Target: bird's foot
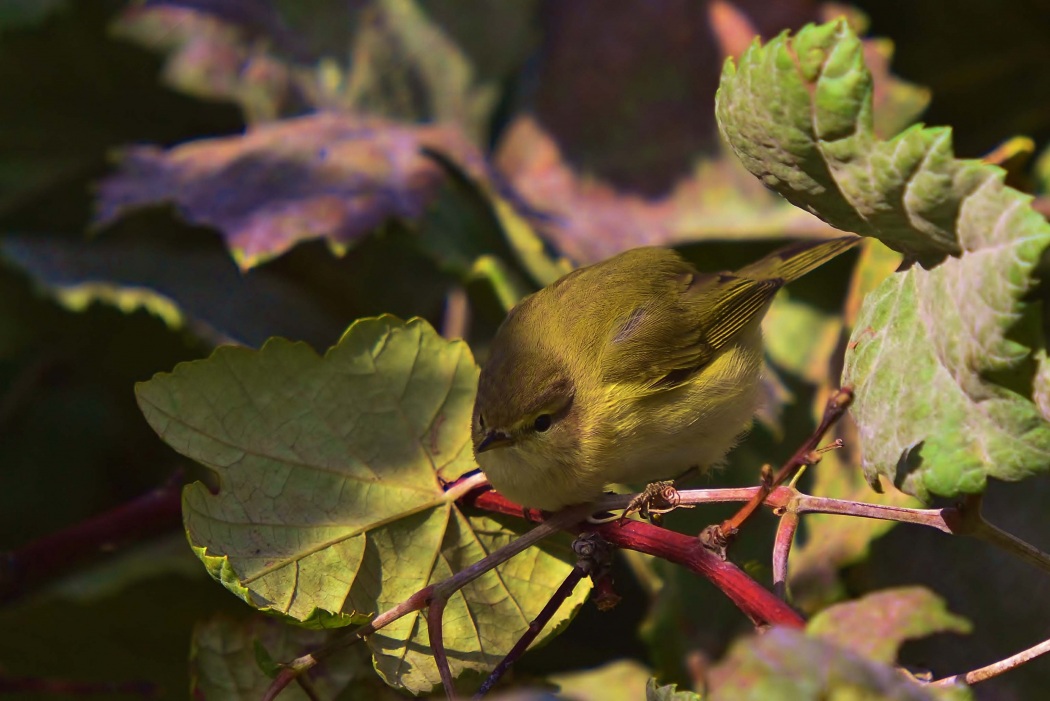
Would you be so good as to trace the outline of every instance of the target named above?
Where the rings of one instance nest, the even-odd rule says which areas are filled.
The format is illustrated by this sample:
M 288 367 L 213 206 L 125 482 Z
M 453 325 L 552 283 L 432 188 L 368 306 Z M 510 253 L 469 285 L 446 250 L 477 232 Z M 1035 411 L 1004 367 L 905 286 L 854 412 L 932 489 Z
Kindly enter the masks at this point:
M 648 484 L 643 491 L 633 498 L 626 508 L 624 514 L 625 516 L 637 512 L 644 519 L 656 522 L 660 521 L 660 516 L 682 506 L 680 502 L 680 496 L 672 481 L 659 481 Z

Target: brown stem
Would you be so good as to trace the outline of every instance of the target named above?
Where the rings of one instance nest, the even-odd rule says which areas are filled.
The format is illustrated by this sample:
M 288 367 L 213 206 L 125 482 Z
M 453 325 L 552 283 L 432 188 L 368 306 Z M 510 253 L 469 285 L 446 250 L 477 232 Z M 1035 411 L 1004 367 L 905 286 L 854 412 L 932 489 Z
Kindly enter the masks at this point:
M 813 454 L 826 433 L 843 415 L 853 400 L 853 390 L 848 387 L 843 387 L 828 400 L 822 419 L 811 435 L 787 462 L 783 464 L 769 483 L 764 480 L 755 496 L 733 516 L 725 521 L 719 526 L 721 539 L 730 542 L 741 526 L 762 504 L 773 489 L 791 479 L 802 466 L 813 464 L 816 460 Z
M 0 554 L 0 603 L 10 602 L 45 581 L 55 578 L 94 556 L 111 553 L 117 548 L 167 532 L 175 531 L 181 524 L 181 495 L 183 479 L 183 471 L 177 471 L 165 484 L 113 509 L 64 529 L 37 539 L 16 550 Z
M 455 687 L 443 642 L 443 636 L 442 619 L 444 610 L 447 603 L 447 598 L 441 597 L 435 597 L 430 600 L 427 612 L 427 623 L 430 646 L 442 683 L 447 699 L 452 700 L 457 697 Z
M 787 582 L 789 554 L 800 519 L 799 513 L 788 511 L 781 516 L 776 533 L 773 552 L 773 571 L 774 591 L 782 600 L 787 601 Z
M 296 677 L 298 685 L 310 701 L 322 701 L 320 694 L 317 691 L 309 677 L 304 675 L 300 675 Z
M 782 495 L 774 494 L 771 503 L 776 506 L 775 501 L 781 501 L 781 505 L 789 510 L 799 513 L 815 513 L 834 514 L 893 521 L 928 526 L 950 534 L 956 532 L 950 523 L 950 515 L 956 510 L 951 508 L 937 509 L 920 509 L 887 505 L 883 505 L 821 497 L 816 497 L 795 492 L 794 496 L 782 499 Z
M 987 680 L 1013 669 L 1034 659 L 1050 652 L 1050 640 L 1046 640 L 1022 652 L 997 662 L 961 675 L 956 675 L 931 682 L 932 686 L 949 686 L 959 683 L 971 685 Z
M 531 623 L 514 646 L 500 662 L 481 686 L 473 698 L 476 700 L 484 697 L 506 672 L 517 661 L 547 624 L 562 604 L 573 591 L 585 574 L 584 568 L 577 563 L 541 611 Z
M 1050 555 L 986 521 L 979 510 L 980 498 L 975 494 L 960 506 L 937 509 L 917 509 L 810 496 L 796 492 L 794 496 L 785 497 L 784 488 L 780 488 L 767 499 L 767 504 L 783 507 L 799 513 L 820 513 L 845 515 L 917 524 L 938 529 L 945 533 L 970 536 L 995 545 L 1042 570 L 1050 573 Z

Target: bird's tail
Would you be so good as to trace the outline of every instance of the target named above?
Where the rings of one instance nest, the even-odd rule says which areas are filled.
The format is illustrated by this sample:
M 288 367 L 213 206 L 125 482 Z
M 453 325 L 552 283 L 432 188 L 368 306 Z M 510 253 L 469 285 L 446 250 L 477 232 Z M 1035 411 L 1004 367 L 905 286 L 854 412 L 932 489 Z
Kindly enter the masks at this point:
M 760 280 L 781 279 L 786 283 L 796 280 L 855 245 L 862 240 L 860 236 L 851 235 L 829 240 L 796 242 L 779 249 L 761 259 L 738 270 L 735 275 Z

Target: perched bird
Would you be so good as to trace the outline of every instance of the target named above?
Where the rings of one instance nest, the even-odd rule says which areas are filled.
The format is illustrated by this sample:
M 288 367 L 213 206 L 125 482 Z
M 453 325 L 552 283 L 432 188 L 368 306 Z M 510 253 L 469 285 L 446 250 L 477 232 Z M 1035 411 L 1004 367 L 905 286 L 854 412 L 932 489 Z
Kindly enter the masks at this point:
M 595 499 L 612 482 L 646 483 L 678 476 L 694 466 L 705 470 L 720 462 L 750 425 L 758 404 L 763 351 L 760 323 L 777 290 L 856 244 L 860 237 L 850 236 L 832 240 L 791 244 L 734 273 L 701 273 L 672 250 L 652 247 L 629 250 L 603 262 L 575 270 L 514 306 L 499 328 L 481 372 L 473 416 L 472 437 L 475 457 L 494 487 L 506 497 L 525 506 L 551 510 Z

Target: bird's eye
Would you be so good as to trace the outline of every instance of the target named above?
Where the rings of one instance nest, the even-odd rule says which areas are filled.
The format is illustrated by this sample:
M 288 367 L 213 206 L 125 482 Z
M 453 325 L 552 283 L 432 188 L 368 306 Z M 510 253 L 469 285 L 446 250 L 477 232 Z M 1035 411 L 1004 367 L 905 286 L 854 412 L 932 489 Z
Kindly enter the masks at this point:
M 479 427 L 481 430 L 485 430 L 485 421 L 483 415 L 479 414 L 478 417 Z
M 540 414 L 534 421 L 533 428 L 538 432 L 545 432 L 552 426 L 552 417 L 548 414 Z

